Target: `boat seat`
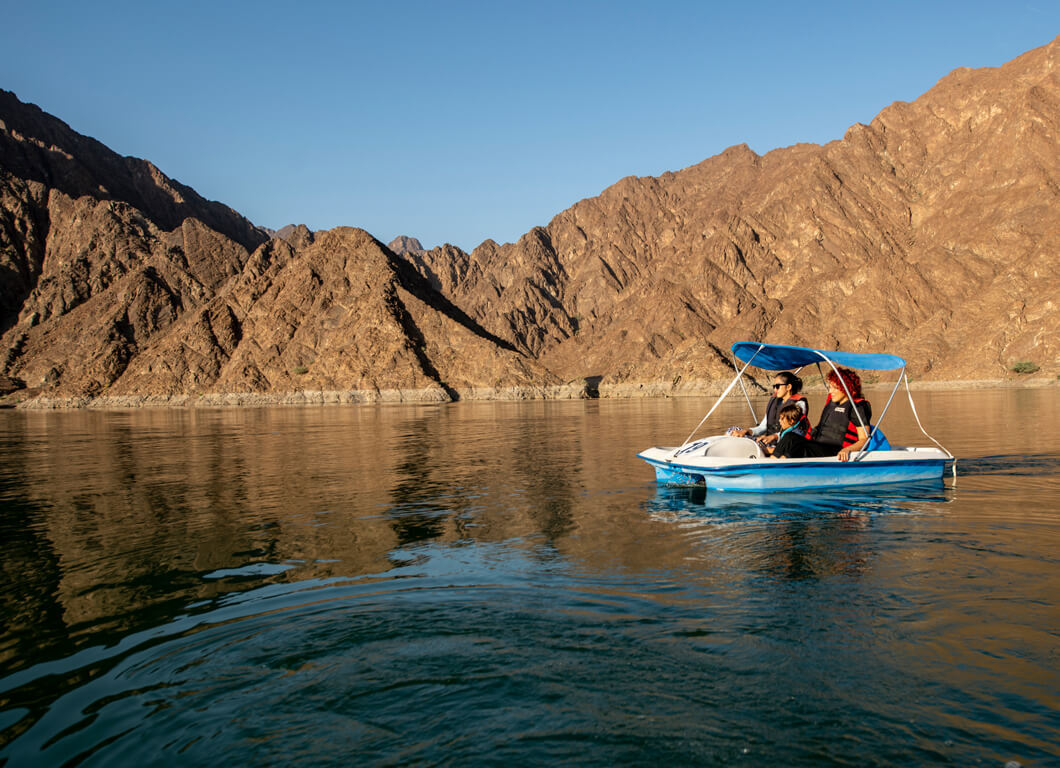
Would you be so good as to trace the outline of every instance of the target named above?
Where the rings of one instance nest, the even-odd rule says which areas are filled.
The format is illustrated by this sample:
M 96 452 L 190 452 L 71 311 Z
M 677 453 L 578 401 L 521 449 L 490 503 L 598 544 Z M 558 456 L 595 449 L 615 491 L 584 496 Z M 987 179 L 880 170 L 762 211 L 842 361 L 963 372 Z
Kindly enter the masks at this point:
M 719 458 L 731 458 L 758 459 L 763 457 L 762 449 L 755 440 L 744 437 L 725 436 L 711 441 L 705 451 L 704 456 Z
M 870 426 L 871 431 L 871 435 L 868 441 L 862 450 L 865 451 L 870 451 L 874 450 L 887 451 L 892 449 L 890 444 L 882 430 L 874 426 Z

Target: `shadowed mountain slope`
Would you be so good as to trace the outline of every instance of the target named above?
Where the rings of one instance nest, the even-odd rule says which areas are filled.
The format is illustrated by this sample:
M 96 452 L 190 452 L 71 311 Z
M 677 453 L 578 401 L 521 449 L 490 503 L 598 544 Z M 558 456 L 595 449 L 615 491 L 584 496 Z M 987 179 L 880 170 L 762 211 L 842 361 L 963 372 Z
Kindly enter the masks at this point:
M 39 402 L 125 404 L 184 401 L 206 395 L 317 397 L 335 400 L 450 399 L 464 393 L 490 396 L 499 387 L 505 396 L 537 396 L 558 381 L 547 370 L 480 326 L 412 268 L 363 231 L 345 228 L 314 234 L 304 227 L 290 227 L 275 239 L 223 205 L 208 202 L 143 161 L 121 157 L 5 91 L 0 94 L 0 331 L 0 386 L 20 398 L 39 394 Z

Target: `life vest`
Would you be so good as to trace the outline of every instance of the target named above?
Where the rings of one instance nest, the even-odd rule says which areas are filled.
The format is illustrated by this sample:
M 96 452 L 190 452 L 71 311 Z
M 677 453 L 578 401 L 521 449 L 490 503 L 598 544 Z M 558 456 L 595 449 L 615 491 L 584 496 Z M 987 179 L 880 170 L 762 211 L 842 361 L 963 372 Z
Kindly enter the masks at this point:
M 857 431 L 860 424 L 855 413 L 855 406 L 860 405 L 870 435 L 871 406 L 868 401 L 863 398 L 859 398 L 839 404 L 833 403 L 829 397 L 826 401 L 818 427 L 814 430 L 813 437 L 817 442 L 829 444 L 838 444 L 845 447 L 854 443 L 859 439 Z
M 790 398 L 780 401 L 779 398 L 771 398 L 767 405 L 766 420 L 766 430 L 765 434 L 778 434 L 783 429 L 779 421 L 779 414 L 782 408 L 797 402 L 806 400 L 801 394 L 794 394 Z M 802 413 L 800 420 L 796 425 L 804 434 L 809 435 L 811 428 L 810 423 L 805 413 Z
M 811 434 L 812 428 L 811 424 L 808 418 L 808 401 L 807 404 L 807 413 L 803 413 L 800 420 L 796 425 L 796 428 L 800 430 L 807 436 Z M 798 401 L 805 401 L 805 397 L 800 394 L 794 394 L 784 403 L 786 405 L 791 402 Z

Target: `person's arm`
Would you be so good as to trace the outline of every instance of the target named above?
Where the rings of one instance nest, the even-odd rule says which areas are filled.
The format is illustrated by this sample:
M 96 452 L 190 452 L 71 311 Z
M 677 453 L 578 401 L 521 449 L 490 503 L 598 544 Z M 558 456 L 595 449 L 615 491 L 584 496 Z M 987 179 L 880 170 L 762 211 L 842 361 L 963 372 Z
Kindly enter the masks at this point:
M 726 433 L 732 436 L 743 437 L 756 437 L 762 434 L 766 431 L 766 416 L 763 416 L 762 420 L 755 427 L 749 428 L 736 428 L 730 430 Z
M 868 434 L 865 428 L 858 426 L 857 428 L 858 440 L 848 446 L 841 449 L 838 454 L 839 461 L 847 461 L 850 457 L 850 453 L 861 449 L 868 440 Z

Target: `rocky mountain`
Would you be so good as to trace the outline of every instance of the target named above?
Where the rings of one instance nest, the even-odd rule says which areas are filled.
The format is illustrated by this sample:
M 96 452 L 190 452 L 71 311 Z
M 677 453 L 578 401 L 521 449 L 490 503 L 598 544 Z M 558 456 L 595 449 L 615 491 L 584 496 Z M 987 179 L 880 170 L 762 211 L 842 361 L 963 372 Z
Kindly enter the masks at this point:
M 386 246 L 393 252 L 399 256 L 403 256 L 410 253 L 418 254 L 425 250 L 420 241 L 416 238 L 402 235 L 395 238 Z
M 228 402 L 419 399 L 447 400 L 464 395 L 540 396 L 559 381 L 536 362 L 488 332 L 430 286 L 422 276 L 364 231 L 345 228 L 314 234 L 303 226 L 283 228 L 274 239 L 225 206 L 207 201 L 143 161 L 122 157 L 6 92 L 0 100 L 0 321 L 0 394 L 42 404 Z
M 0 89 L 0 195 L 3 217 L 0 221 L 0 329 L 7 329 L 41 276 L 50 232 L 65 229 L 63 222 L 53 222 L 50 209 L 53 194 L 57 205 L 85 198 L 108 203 L 115 211 L 123 204 L 165 232 L 177 229 L 190 217 L 248 250 L 267 240 L 265 232 L 225 205 L 203 199 L 192 189 L 167 177 L 148 161 L 118 155 L 99 142 L 76 133 L 69 126 L 32 105 L 21 103 L 14 94 Z M 94 248 L 109 249 L 109 238 L 92 244 L 83 255 L 87 261 L 98 261 Z
M 303 231 L 310 231 L 303 225 L 288 224 L 278 230 L 266 230 L 270 237 L 283 239 L 286 240 L 292 237 L 300 237 Z
M 300 244 L 277 239 L 255 251 L 240 273 L 207 302 L 180 317 L 153 344 L 138 355 L 105 394 L 116 403 L 148 394 L 166 399 L 202 393 L 229 393 L 223 402 L 259 402 L 255 395 L 279 396 L 309 391 L 309 399 L 356 402 L 392 399 L 449 400 L 495 386 L 530 396 L 541 396 L 541 387 L 558 383 L 548 371 L 483 330 L 431 288 L 423 279 L 362 229 L 340 228 L 306 236 Z
M 655 178 L 625 178 L 595 198 L 583 200 L 513 243 L 484 242 L 470 254 L 449 245 L 425 251 L 414 238 L 397 238 L 388 248 L 360 229 L 343 228 L 315 233 L 300 225 L 271 233 L 167 177 L 145 161 L 122 157 L 8 93 L 0 92 L 0 397 L 39 404 L 327 401 L 532 396 L 663 394 L 712 390 L 732 369 L 726 352 L 733 341 L 745 339 L 902 354 L 919 380 L 1017 379 L 1012 367 L 1023 361 L 1039 366 L 1038 379 L 1055 381 L 1060 370 L 1060 205 L 1060 39 L 996 69 L 954 71 L 914 103 L 896 103 L 828 145 L 796 145 L 759 156 L 745 146 L 734 147 L 695 166 Z
M 797 145 L 758 156 L 745 146 L 734 147 L 696 166 L 656 178 L 625 178 L 593 199 L 583 200 L 512 244 L 483 243 L 469 255 L 448 245 L 419 255 L 415 261 L 423 276 L 485 327 L 566 379 L 591 374 L 603 375 L 602 390 L 693 389 L 730 369 L 725 353 L 733 340 L 750 339 L 867 351 L 888 350 L 907 357 L 916 376 L 938 379 L 993 379 L 1007 377 L 1014 362 L 1033 361 L 1052 380 L 1060 369 L 1060 255 L 1060 39 L 998 68 L 954 71 L 914 103 L 894 103 L 867 125 L 854 125 L 842 139 L 823 146 Z

